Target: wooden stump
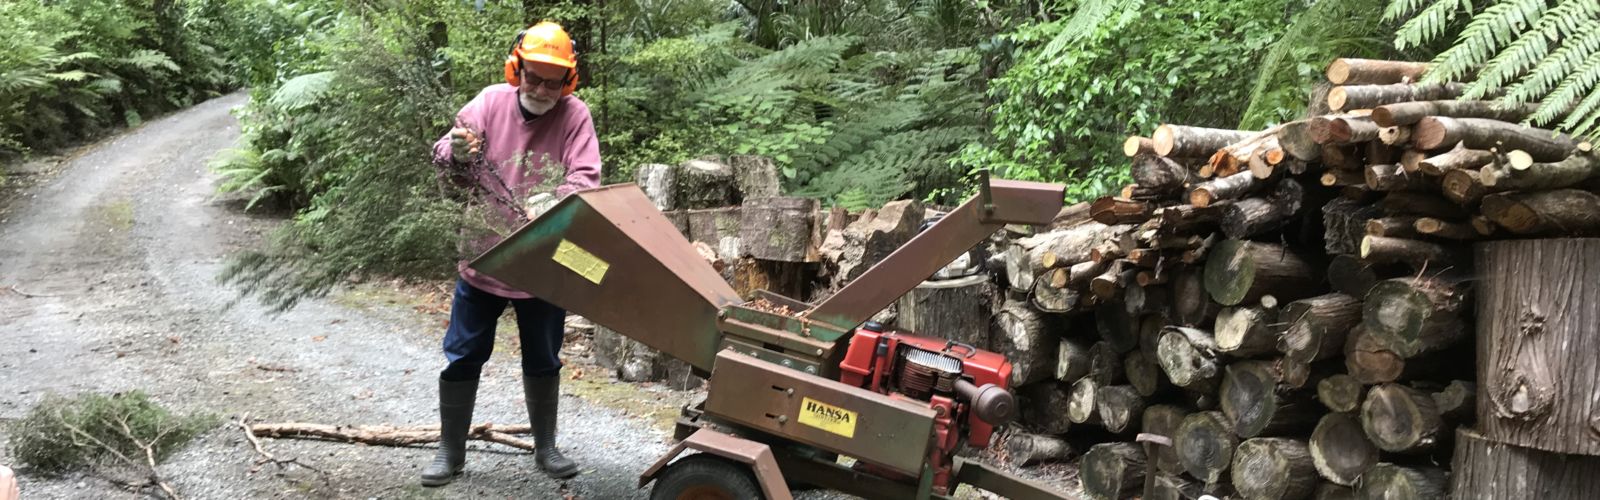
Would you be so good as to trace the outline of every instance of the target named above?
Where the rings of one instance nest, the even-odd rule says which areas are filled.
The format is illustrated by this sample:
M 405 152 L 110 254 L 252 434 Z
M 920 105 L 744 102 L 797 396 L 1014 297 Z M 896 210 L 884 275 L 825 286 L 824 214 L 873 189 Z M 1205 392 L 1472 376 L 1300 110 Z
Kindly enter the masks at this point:
M 1447 439 L 1450 427 L 1441 417 L 1435 402 L 1429 394 L 1406 386 L 1395 384 L 1381 384 L 1370 389 L 1362 405 L 1361 420 L 1364 431 L 1373 444 L 1384 451 L 1399 453 L 1418 453 L 1430 451 L 1437 447 L 1440 439 Z
M 1085 377 L 1093 380 L 1101 386 L 1117 384 L 1124 381 L 1126 373 L 1122 365 L 1122 355 L 1115 350 L 1109 342 L 1101 341 L 1091 345 L 1088 353 L 1089 357 L 1089 370 Z
M 947 280 L 925 281 L 899 299 L 897 303 L 897 326 L 902 329 L 929 336 L 943 337 L 986 349 L 990 347 L 989 329 L 992 313 L 990 309 L 991 300 L 996 291 L 992 282 L 985 274 Z
M 1175 320 L 1179 326 L 1198 326 L 1211 325 L 1222 307 L 1205 291 L 1205 281 L 1202 270 L 1191 268 L 1180 273 L 1172 285 L 1173 289 Z
M 1163 370 L 1174 385 L 1203 393 L 1211 393 L 1222 375 L 1216 359 L 1216 344 L 1210 333 L 1192 328 L 1170 327 L 1163 328 L 1158 347 L 1158 360 Z
M 1184 477 L 1172 474 L 1164 473 L 1156 476 L 1151 483 L 1143 498 L 1147 500 L 1196 500 L 1203 494 L 1204 485 Z
M 1261 499 L 1301 499 L 1310 495 L 1319 482 L 1306 443 L 1297 440 L 1282 438 L 1254 438 L 1242 442 L 1235 452 L 1231 469 L 1232 484 L 1244 498 Z
M 1278 381 L 1279 376 L 1270 361 L 1247 361 L 1230 364 L 1227 368 L 1221 384 L 1220 405 L 1239 437 L 1278 436 L 1301 432 L 1312 427 L 1320 413 L 1318 405 L 1307 391 L 1295 391 L 1291 387 L 1281 386 Z
M 1367 334 L 1400 356 L 1409 357 L 1447 347 L 1466 334 L 1462 316 L 1470 301 L 1468 282 L 1459 278 L 1443 275 L 1389 279 L 1376 284 L 1365 298 L 1362 324 Z
M 1357 379 L 1347 374 L 1336 374 L 1320 380 L 1317 386 L 1318 400 L 1331 410 L 1335 412 L 1353 412 L 1359 409 L 1365 387 Z
M 787 297 L 804 297 L 808 292 L 817 266 L 811 264 L 763 260 L 749 257 L 742 257 L 735 260 L 731 267 L 732 277 L 730 284 L 740 296 L 749 299 L 754 299 L 756 291 L 765 290 Z
M 1485 216 L 1500 226 L 1518 235 L 1584 236 L 1600 234 L 1600 195 L 1576 189 L 1558 189 L 1549 191 L 1503 193 L 1484 196 L 1481 208 Z
M 1379 461 L 1379 451 L 1366 436 L 1357 418 L 1349 414 L 1336 412 L 1324 415 L 1311 435 L 1309 449 L 1316 471 L 1324 478 L 1339 485 L 1352 486 Z
M 1343 486 L 1331 483 L 1321 483 L 1311 498 L 1314 500 L 1356 500 L 1357 498 L 1355 489 L 1348 486 Z
M 1288 325 L 1283 335 L 1281 344 L 1286 357 L 1297 362 L 1308 363 L 1342 355 L 1348 331 L 1361 323 L 1362 315 L 1362 302 L 1354 297 L 1339 293 L 1334 293 L 1290 302 L 1278 319 Z
M 1174 448 L 1184 468 L 1190 475 L 1207 483 L 1217 483 L 1224 477 L 1231 465 L 1234 451 L 1239 444 L 1239 440 L 1227 418 L 1221 412 L 1209 411 L 1190 414 L 1183 419 L 1174 442 Z
M 681 164 L 677 169 L 675 207 L 685 209 L 707 209 L 723 207 L 735 204 L 737 197 L 735 176 L 731 167 L 721 163 L 705 160 L 690 160 Z
M 1072 456 L 1073 448 L 1066 440 L 1057 437 L 1019 432 L 1012 432 L 1005 436 L 1004 447 L 1011 463 L 1020 466 L 1025 466 L 1036 463 L 1050 461 L 1064 461 Z
M 747 204 L 753 199 L 781 196 L 780 187 L 779 170 L 773 160 L 764 156 L 752 155 L 734 155 L 729 157 L 728 162 L 734 173 L 736 186 L 741 199 Z
M 1050 378 L 1055 374 L 1056 362 L 1055 355 L 1059 346 L 1058 337 L 1052 332 L 1055 328 L 1055 320 L 1034 310 L 1024 301 L 1008 300 L 996 317 L 995 323 L 997 327 L 992 339 L 996 352 L 1005 355 L 1012 364 L 1012 385 L 1020 386 Z
M 1069 401 L 1066 414 L 1068 420 L 1075 424 L 1086 424 L 1095 425 L 1100 424 L 1101 420 L 1097 411 L 1097 401 L 1099 390 L 1102 386 L 1090 377 L 1084 377 L 1073 383 L 1069 395 Z
M 1087 497 L 1098 500 L 1112 500 L 1135 497 L 1140 494 L 1146 468 L 1146 457 L 1140 446 L 1133 443 L 1104 443 L 1093 446 L 1084 456 L 1081 467 L 1081 481 L 1084 492 Z
M 1220 351 L 1239 358 L 1248 358 L 1277 352 L 1279 331 L 1275 325 L 1278 317 L 1277 311 L 1254 306 L 1248 307 L 1227 307 L 1218 314 L 1215 324 L 1215 338 L 1217 347 Z
M 1123 366 L 1129 383 L 1139 395 L 1146 397 L 1154 396 L 1162 391 L 1168 385 L 1159 364 L 1154 357 L 1149 355 L 1142 349 L 1137 349 L 1127 354 L 1123 362 Z
M 765 260 L 785 262 L 816 262 L 820 260 L 817 237 L 820 233 L 818 226 L 819 205 L 816 199 L 793 197 L 746 199 L 741 211 L 740 243 L 744 254 Z
M 1543 500 L 1588 500 L 1600 495 L 1600 457 L 1592 456 L 1558 454 L 1496 442 L 1470 429 L 1464 427 L 1458 429 L 1451 471 L 1453 497 L 1460 500 L 1477 499 L 1535 498 Z
M 646 195 L 659 210 L 664 211 L 677 210 L 677 166 L 662 164 L 645 164 L 638 166 L 635 172 L 635 181 Z
M 1447 472 L 1443 469 L 1431 467 L 1404 467 L 1386 463 L 1379 463 L 1363 476 L 1357 488 L 1358 498 L 1379 498 L 1387 500 L 1422 500 L 1446 498 L 1449 485 Z
M 1480 243 L 1476 249 L 1481 289 L 1478 305 L 1478 426 L 1484 436 L 1495 441 L 1557 453 L 1600 455 L 1600 380 L 1595 354 L 1600 351 L 1600 239 L 1550 239 Z
M 1172 441 L 1172 445 L 1154 447 L 1155 455 L 1150 458 L 1155 468 L 1164 473 L 1175 475 L 1181 474 L 1185 471 L 1176 450 L 1176 444 L 1178 431 L 1187 413 L 1182 407 L 1171 405 L 1154 405 L 1145 409 L 1142 419 L 1141 432 L 1164 437 Z
M 1211 251 L 1207 259 L 1204 274 L 1205 289 L 1216 302 L 1228 306 L 1259 300 L 1262 295 L 1270 294 L 1282 300 L 1291 300 L 1313 295 L 1317 287 L 1313 272 L 1303 260 L 1280 245 L 1238 240 L 1227 240 L 1219 243 Z
M 1345 85 L 1394 84 L 1419 80 L 1429 64 L 1417 62 L 1378 60 L 1347 58 L 1334 59 L 1325 71 L 1328 81 L 1335 85 Z
M 1055 378 L 1061 382 L 1072 383 L 1088 374 L 1091 367 L 1089 350 L 1091 343 L 1075 338 L 1061 338 L 1057 352 L 1057 362 L 1055 372 Z
M 1095 405 L 1095 410 L 1105 428 L 1114 433 L 1122 433 L 1139 430 L 1142 414 L 1145 409 L 1146 402 L 1131 385 L 1116 385 L 1112 386 L 1100 387 L 1097 391 Z

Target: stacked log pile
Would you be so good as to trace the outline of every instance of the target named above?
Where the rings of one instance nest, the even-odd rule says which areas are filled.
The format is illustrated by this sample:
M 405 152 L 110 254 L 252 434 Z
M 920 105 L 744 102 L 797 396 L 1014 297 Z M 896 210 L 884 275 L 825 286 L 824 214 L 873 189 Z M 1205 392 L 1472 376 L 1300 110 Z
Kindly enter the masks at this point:
M 1438 498 L 1451 488 L 1446 469 L 1457 446 L 1483 456 L 1513 445 L 1565 453 L 1592 453 L 1600 441 L 1591 426 L 1582 450 L 1550 442 L 1579 440 L 1575 420 L 1569 434 L 1536 438 L 1530 405 L 1573 398 L 1568 411 L 1542 410 L 1543 419 L 1593 418 L 1594 393 L 1560 389 L 1550 376 L 1595 377 L 1593 355 L 1556 371 L 1531 368 L 1556 353 L 1504 347 L 1520 360 L 1474 366 L 1474 342 L 1520 328 L 1510 324 L 1490 333 L 1474 313 L 1485 283 L 1474 274 L 1473 245 L 1492 240 L 1586 236 L 1600 231 L 1600 158 L 1588 142 L 1515 123 L 1530 111 L 1455 99 L 1461 86 L 1411 84 L 1425 64 L 1341 59 L 1329 68 L 1328 114 L 1256 131 L 1223 130 L 1168 124 L 1125 143 L 1134 183 L 1091 204 L 1091 222 L 1017 240 L 1005 255 L 1010 296 L 1001 317 L 1038 316 L 995 329 L 993 343 L 1015 363 L 1025 412 L 1011 438 L 1026 442 L 1082 436 L 1108 436 L 1085 452 L 1081 472 L 1086 495 L 1096 498 L 1158 497 L 1187 499 L 1200 492 L 1249 498 L 1369 497 Z M 1484 440 L 1459 428 L 1490 418 L 1477 388 L 1488 369 L 1521 362 L 1525 372 L 1498 387 L 1492 411 L 1525 413 L 1501 418 L 1521 440 Z M 1524 304 L 1521 331 L 1552 312 Z M 1053 341 L 1058 349 L 1006 350 L 1005 345 Z M 1518 468 L 1557 459 L 1530 454 Z M 1586 316 L 1592 334 L 1600 316 Z

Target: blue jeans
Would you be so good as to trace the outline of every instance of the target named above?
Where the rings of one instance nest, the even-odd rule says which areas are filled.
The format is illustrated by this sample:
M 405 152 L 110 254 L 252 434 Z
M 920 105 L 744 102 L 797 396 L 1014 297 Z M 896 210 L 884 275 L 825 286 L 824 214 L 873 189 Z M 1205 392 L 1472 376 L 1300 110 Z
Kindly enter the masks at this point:
M 508 299 L 477 288 L 458 278 L 453 300 L 449 325 L 443 341 L 443 350 L 448 363 L 439 376 L 443 381 L 478 381 L 482 368 L 494 350 L 496 326 L 508 303 L 515 308 L 522 350 L 522 373 L 529 377 L 543 377 L 557 374 L 562 366 L 559 355 L 564 335 L 565 311 L 541 299 Z

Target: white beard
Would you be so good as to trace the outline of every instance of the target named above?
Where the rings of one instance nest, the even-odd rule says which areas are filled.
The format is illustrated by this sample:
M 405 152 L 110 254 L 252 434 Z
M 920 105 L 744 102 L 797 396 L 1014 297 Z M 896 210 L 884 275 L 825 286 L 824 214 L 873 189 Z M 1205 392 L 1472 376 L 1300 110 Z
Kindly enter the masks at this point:
M 524 92 L 519 92 L 519 101 L 523 108 L 535 115 L 543 115 L 554 107 L 557 100 L 541 101 L 531 94 Z

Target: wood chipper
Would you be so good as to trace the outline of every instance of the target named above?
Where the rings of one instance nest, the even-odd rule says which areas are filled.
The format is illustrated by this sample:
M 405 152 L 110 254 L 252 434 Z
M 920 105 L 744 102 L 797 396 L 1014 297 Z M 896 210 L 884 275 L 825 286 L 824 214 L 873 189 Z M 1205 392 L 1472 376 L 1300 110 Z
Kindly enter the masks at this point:
M 706 399 L 685 408 L 676 428 L 677 444 L 640 476 L 640 488 L 654 481 L 652 499 L 718 498 L 788 500 L 792 486 L 823 487 L 873 499 L 941 499 L 963 482 L 1011 498 L 1066 498 L 1039 485 L 955 455 L 962 442 L 977 448 L 988 447 L 995 428 L 1014 419 L 1018 409 L 1009 388 L 1012 366 L 1002 355 L 942 338 L 889 329 L 867 320 L 955 258 L 1007 224 L 1048 224 L 1063 206 L 1063 185 L 984 179 L 980 192 L 830 297 L 812 304 L 764 291 L 748 302 L 739 296 L 635 185 L 620 184 L 576 192 L 475 260 L 470 266 L 685 362 L 708 381 Z

